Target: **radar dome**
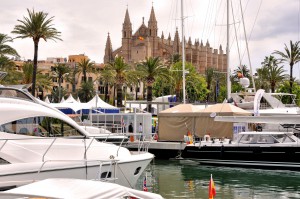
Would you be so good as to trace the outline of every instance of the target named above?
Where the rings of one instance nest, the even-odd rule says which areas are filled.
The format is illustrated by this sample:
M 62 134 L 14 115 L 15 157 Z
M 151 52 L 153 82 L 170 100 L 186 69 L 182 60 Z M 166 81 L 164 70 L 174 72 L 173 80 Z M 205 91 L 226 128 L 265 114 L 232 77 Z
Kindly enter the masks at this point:
M 249 87 L 250 83 L 249 79 L 244 77 L 245 78 L 240 78 L 240 84 L 243 85 L 241 86 L 245 88 Z

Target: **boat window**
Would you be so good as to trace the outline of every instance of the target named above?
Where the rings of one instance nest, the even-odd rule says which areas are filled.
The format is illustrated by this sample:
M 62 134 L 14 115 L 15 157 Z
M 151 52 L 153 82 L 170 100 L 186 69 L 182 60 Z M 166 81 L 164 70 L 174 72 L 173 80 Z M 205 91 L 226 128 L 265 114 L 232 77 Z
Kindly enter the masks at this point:
M 9 164 L 10 164 L 10 163 L 2 158 L 0 158 L 0 165 Z
M 31 101 L 34 101 L 31 98 L 22 92 L 18 90 L 12 89 L 3 88 L 1 89 L 0 90 L 0 97 L 15 98 L 19 98 Z
M 274 139 L 271 135 L 260 135 L 257 141 L 257 143 L 263 144 L 267 144 L 278 143 L 278 141 Z
M 255 142 L 255 138 L 254 135 L 250 134 L 245 134 L 244 136 L 243 134 L 239 142 L 242 143 L 251 143 Z
M 102 179 L 111 178 L 112 173 L 110 172 L 103 172 L 102 174 L 101 172 L 101 177 Z
M 294 140 L 285 134 L 280 134 L 278 135 L 272 135 L 279 141 L 277 142 L 286 143 L 295 142 L 295 140 Z
M 14 121 L 4 124 L 0 126 L 0 131 L 6 132 L 9 133 L 26 135 L 30 136 L 49 137 L 58 137 L 79 136 L 83 136 L 77 129 L 72 126 L 61 120 L 56 118 L 46 117 L 30 117 L 32 118 L 27 118 Z

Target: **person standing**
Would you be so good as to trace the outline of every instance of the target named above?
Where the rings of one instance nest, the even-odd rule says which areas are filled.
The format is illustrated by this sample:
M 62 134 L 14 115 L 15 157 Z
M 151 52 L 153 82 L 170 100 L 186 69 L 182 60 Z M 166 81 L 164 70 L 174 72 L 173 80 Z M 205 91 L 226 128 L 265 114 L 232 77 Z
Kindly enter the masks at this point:
M 133 128 L 132 121 L 128 127 L 128 132 L 132 134 L 133 134 Z M 134 136 L 132 135 L 130 135 L 130 141 L 133 142 L 134 140 Z
M 140 135 L 139 136 L 139 140 L 143 140 L 143 134 L 142 136 L 143 132 L 143 128 L 142 123 L 140 123 L 139 128 L 138 130 Z

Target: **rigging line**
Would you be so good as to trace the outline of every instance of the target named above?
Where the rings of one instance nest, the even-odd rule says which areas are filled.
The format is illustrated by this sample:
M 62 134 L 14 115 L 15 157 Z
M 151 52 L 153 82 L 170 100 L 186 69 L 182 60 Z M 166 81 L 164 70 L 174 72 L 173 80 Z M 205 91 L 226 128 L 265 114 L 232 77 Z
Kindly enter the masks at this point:
M 237 42 L 237 38 L 236 34 L 238 33 L 232 34 L 233 29 L 232 31 L 232 29 L 230 30 L 231 32 L 230 33 L 230 37 L 233 37 L 231 38 L 230 39 L 231 43 L 229 44 L 230 46 L 230 48 L 231 50 L 234 44 L 236 40 Z M 231 5 L 232 9 L 232 15 L 233 21 L 232 25 L 234 25 L 234 28 L 235 28 L 235 22 L 236 24 L 234 16 L 238 14 L 234 13 L 233 9 L 233 5 Z M 235 33 L 237 31 L 234 29 Z M 238 28 L 239 30 L 239 25 Z M 232 4 L 232 1 L 231 2 Z
M 298 42 L 299 40 L 299 30 L 300 26 L 299 28 L 300 19 L 299 21 L 300 15 L 300 0 L 297 2 L 299 2 L 298 5 L 298 36 L 297 34 L 298 38 Z M 297 62 L 298 67 L 299 77 L 300 79 L 300 73 L 299 66 L 299 62 Z
M 206 23 L 207 17 L 210 5 L 211 0 L 210 2 L 209 0 L 207 11 L 206 9 L 206 15 L 204 23 L 204 29 L 203 27 L 202 37 L 201 38 L 205 37 L 204 36 L 204 34 Z
M 177 15 L 178 1 L 179 0 L 177 0 L 175 6 L 175 19 L 174 17 L 175 21 L 175 30 L 177 26 L 177 18 L 178 20 Z
M 214 15 L 215 15 L 214 21 L 211 23 L 211 28 L 209 29 L 212 29 L 208 32 L 209 34 L 207 35 L 211 35 L 213 32 L 213 45 L 214 43 L 213 47 L 215 44 L 215 34 L 216 36 L 215 31 L 216 26 L 215 26 L 217 18 L 217 4 L 216 2 L 218 1 L 214 1 L 214 4 L 216 5 L 211 6 L 214 8 L 215 7 L 215 9 L 212 9 L 216 11 Z M 212 14 L 213 16 L 213 11 Z M 211 18 L 212 20 L 212 17 Z
M 300 17 L 300 0 L 297 2 L 299 2 L 298 7 L 298 42 L 299 40 L 299 30 L 300 26 L 299 28 L 300 21 L 299 19 Z M 299 62 L 298 61 L 298 63 L 299 63 Z
M 254 29 L 254 27 L 256 23 L 258 16 L 259 13 L 261 8 L 262 2 L 262 0 L 261 0 L 258 11 L 255 18 L 252 28 L 250 32 L 250 34 L 248 40 L 249 41 L 250 41 L 252 34 L 252 33 Z M 244 57 L 244 56 L 246 52 L 246 48 L 243 53 L 242 57 Z
M 239 65 L 242 66 L 241 59 L 240 51 L 239 47 L 239 43 L 237 37 L 237 32 L 236 27 L 234 14 L 232 0 L 231 1 L 231 6 L 233 19 L 233 23 L 235 32 L 235 36 L 237 47 L 239 59 Z
M 212 21 L 213 20 L 213 16 L 212 18 L 214 11 L 214 3 L 217 1 L 213 1 L 211 5 L 210 11 L 209 14 L 210 14 L 209 17 L 209 25 L 207 31 L 207 40 L 209 40 L 211 30 L 210 32 L 210 29 L 214 27 L 214 25 Z
M 221 10 L 222 1 L 218 2 L 219 6 L 217 10 L 216 22 L 215 26 L 217 26 L 217 23 Z M 218 35 L 218 40 L 217 44 L 221 45 L 220 44 L 221 36 L 222 25 L 220 28 L 220 32 L 219 36 L 218 33 L 215 34 Z M 224 18 L 224 11 L 221 19 L 223 20 Z M 223 24 L 223 22 L 220 23 Z M 215 31 L 217 32 L 217 30 Z
M 221 7 L 222 3 L 218 2 L 218 6 L 219 5 L 216 12 L 215 25 L 214 23 L 215 28 L 215 32 L 217 32 L 216 28 L 217 26 L 217 21 L 219 17 Z M 220 36 L 217 44 L 221 44 L 219 42 L 220 40 Z M 215 36 L 217 35 L 216 33 Z M 217 3 L 216 4 L 217 6 Z
M 225 13 L 227 12 L 225 12 L 226 8 L 225 10 L 226 7 L 224 5 L 223 10 L 223 12 L 221 24 L 224 24 L 225 17 Z M 221 35 L 223 27 L 224 26 L 221 26 L 219 36 L 220 34 L 219 38 L 219 42 L 217 43 L 221 43 L 221 37 L 222 33 Z M 224 41 L 226 36 L 227 35 L 223 34 L 222 44 Z M 221 1 L 221 3 L 222 5 L 222 2 L 226 2 L 225 1 Z
M 248 57 L 250 72 L 251 73 L 252 85 L 254 89 L 254 93 L 256 90 L 255 84 L 254 80 L 253 75 L 251 62 L 249 50 L 247 37 L 246 32 L 245 26 L 244 17 L 243 13 L 241 0 L 240 1 L 240 7 L 242 15 L 242 20 L 244 32 L 245 42 L 246 40 L 246 46 Z
M 190 1 L 190 3 L 189 1 L 191 12 L 193 17 L 192 18 L 192 23 L 190 27 L 190 31 L 188 33 L 191 37 L 192 35 L 192 33 L 194 25 L 195 17 L 194 18 L 195 15 L 191 1 L 191 0 Z M 186 9 L 185 13 L 189 13 L 187 9 L 187 6 Z M 188 19 L 187 22 L 188 24 Z
M 167 27 L 165 31 L 167 32 L 164 34 L 168 34 L 169 30 L 170 20 L 171 22 L 172 16 L 173 4 L 174 0 L 172 0 L 171 4 L 171 8 L 169 12 L 169 15 Z M 172 27 L 172 21 L 171 23 L 171 27 L 170 30 Z

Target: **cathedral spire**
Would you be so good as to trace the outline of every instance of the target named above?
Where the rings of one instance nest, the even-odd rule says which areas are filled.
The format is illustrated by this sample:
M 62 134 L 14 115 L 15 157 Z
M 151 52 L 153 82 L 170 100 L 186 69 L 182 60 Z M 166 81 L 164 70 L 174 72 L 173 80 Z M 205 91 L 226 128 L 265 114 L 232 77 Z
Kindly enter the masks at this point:
M 152 37 L 156 37 L 157 35 L 157 29 L 158 31 L 156 16 L 155 18 L 155 14 L 153 6 L 152 7 L 150 17 L 148 22 L 149 36 Z
M 109 33 L 108 34 L 106 42 L 105 51 L 104 59 L 104 63 L 107 63 L 113 61 L 113 56 L 112 51 L 113 53 L 112 46 L 112 45 Z
M 174 38 L 173 53 L 175 53 L 179 54 L 180 52 L 180 41 L 179 37 L 178 28 L 176 27 L 175 37 Z
M 124 38 L 131 38 L 132 34 L 132 26 L 129 15 L 128 8 L 126 10 L 123 26 L 123 32 L 122 30 L 123 34 L 122 33 L 123 37 Z
M 129 14 L 128 9 L 127 7 L 124 20 L 124 25 L 131 25 Z
M 190 47 L 192 44 L 191 37 L 189 37 L 188 44 Z
M 151 12 L 149 20 L 149 22 L 157 22 L 155 15 L 154 9 L 153 5 L 151 11 Z

